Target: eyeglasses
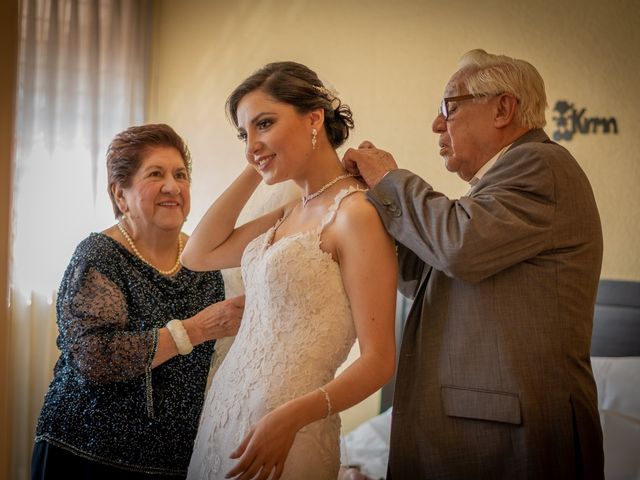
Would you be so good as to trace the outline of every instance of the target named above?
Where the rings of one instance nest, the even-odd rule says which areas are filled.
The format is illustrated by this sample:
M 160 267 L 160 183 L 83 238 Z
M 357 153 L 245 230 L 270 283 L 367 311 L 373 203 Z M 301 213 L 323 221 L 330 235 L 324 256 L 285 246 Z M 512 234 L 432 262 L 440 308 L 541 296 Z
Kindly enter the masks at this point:
M 443 98 L 439 107 L 439 113 L 443 116 L 445 120 L 448 120 L 450 112 L 449 107 L 449 102 L 455 101 L 457 102 L 490 96 L 497 96 L 503 93 L 478 93 L 476 94 L 467 94 L 458 96 L 448 97 Z

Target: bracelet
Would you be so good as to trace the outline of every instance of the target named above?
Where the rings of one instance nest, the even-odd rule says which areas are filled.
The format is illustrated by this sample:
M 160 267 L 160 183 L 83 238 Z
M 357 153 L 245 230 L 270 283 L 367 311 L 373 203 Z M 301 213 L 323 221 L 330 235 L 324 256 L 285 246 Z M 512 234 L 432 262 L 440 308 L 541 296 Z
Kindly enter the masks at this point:
M 324 416 L 325 419 L 329 417 L 332 413 L 332 407 L 330 398 L 327 392 L 323 387 L 319 387 L 318 390 L 323 393 L 327 404 L 327 413 L 325 417 Z
M 187 332 L 181 320 L 174 319 L 168 322 L 166 326 L 172 337 L 180 355 L 187 355 L 192 352 L 193 346 L 191 342 Z

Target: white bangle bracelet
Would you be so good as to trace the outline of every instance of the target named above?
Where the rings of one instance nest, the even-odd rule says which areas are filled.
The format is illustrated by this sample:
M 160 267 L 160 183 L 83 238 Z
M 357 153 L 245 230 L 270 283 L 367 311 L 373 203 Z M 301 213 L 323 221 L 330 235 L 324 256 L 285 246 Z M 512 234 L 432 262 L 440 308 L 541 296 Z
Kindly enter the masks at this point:
M 174 319 L 168 322 L 166 326 L 170 333 L 173 339 L 178 351 L 179 355 L 187 355 L 192 352 L 193 346 L 191 342 L 187 332 L 181 320 Z
M 329 417 L 332 413 L 332 407 L 330 398 L 327 391 L 322 387 L 319 387 L 318 390 L 323 393 L 327 404 L 327 413 L 325 417 L 324 416 L 325 419 Z

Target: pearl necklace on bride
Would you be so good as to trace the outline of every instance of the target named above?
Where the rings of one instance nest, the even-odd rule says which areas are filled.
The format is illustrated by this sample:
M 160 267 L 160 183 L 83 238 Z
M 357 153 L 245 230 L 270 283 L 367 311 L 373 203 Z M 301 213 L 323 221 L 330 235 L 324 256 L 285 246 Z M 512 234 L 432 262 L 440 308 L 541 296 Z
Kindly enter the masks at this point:
M 307 203 L 321 194 L 327 189 L 339 181 L 350 177 L 354 177 L 354 174 L 347 173 L 339 176 L 335 178 L 323 186 L 317 191 L 303 196 L 302 201 L 303 207 L 306 207 Z
M 136 256 L 142 261 L 156 270 L 163 275 L 170 276 L 177 272 L 181 268 L 180 257 L 183 250 L 183 244 L 181 236 L 179 232 L 178 239 L 178 249 L 176 261 L 174 265 L 171 269 L 167 270 L 162 270 L 156 267 L 143 257 L 135 245 L 131 237 L 128 232 L 122 224 L 118 221 L 117 226 L 118 228 L 129 245 Z

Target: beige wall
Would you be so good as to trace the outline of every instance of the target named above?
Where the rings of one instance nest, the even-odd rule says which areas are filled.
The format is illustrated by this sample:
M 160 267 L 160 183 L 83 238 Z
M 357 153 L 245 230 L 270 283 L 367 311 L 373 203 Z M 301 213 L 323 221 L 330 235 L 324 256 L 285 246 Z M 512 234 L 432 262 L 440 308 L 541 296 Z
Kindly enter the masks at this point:
M 193 213 L 186 227 L 190 231 L 208 203 L 242 167 L 242 149 L 224 115 L 223 106 L 227 94 L 251 71 L 269 61 L 289 59 L 306 63 L 334 85 L 354 110 L 356 125 L 350 147 L 367 137 L 394 154 L 399 164 L 427 178 L 436 187 L 456 197 L 466 190 L 466 185 L 445 170 L 437 153 L 437 138 L 429 129 L 444 86 L 462 53 L 476 47 L 529 60 L 538 68 L 546 82 L 550 108 L 561 98 L 587 109 L 586 116 L 617 117 L 619 135 L 583 135 L 564 143 L 574 154 L 593 183 L 604 226 L 605 254 L 602 275 L 607 278 L 640 280 L 640 256 L 635 245 L 640 233 L 640 197 L 637 186 L 640 179 L 640 94 L 636 85 L 640 74 L 640 61 L 637 49 L 640 44 L 640 6 L 635 0 L 606 2 L 590 0 L 519 2 L 500 0 L 485 2 L 465 1 L 450 2 L 422 1 L 288 0 L 180 1 L 167 0 L 158 2 L 149 121 L 168 121 L 188 139 L 194 155 Z M 556 130 L 549 110 L 547 134 Z
M 444 86 L 462 53 L 476 47 L 529 60 L 544 77 L 551 109 L 558 99 L 573 101 L 578 108 L 587 108 L 586 116 L 617 117 L 619 135 L 583 135 L 565 143 L 582 165 L 594 187 L 604 226 L 605 250 L 603 278 L 640 280 L 640 256 L 635 245 L 640 234 L 640 161 L 640 94 L 637 87 L 640 70 L 637 48 L 640 43 L 640 6 L 634 0 L 605 2 L 594 0 L 515 2 L 511 0 L 438 2 L 431 0 L 362 1 L 350 0 L 299 1 L 291 0 L 178 1 L 168 0 L 157 2 L 151 100 L 147 120 L 169 122 L 189 141 L 194 159 L 193 210 L 185 230 L 190 231 L 211 201 L 243 166 L 242 148 L 223 112 L 225 96 L 249 73 L 269 61 L 289 59 L 305 63 L 334 85 L 355 113 L 356 129 L 348 146 L 355 146 L 366 137 L 394 154 L 400 166 L 422 175 L 437 188 L 453 196 L 460 196 L 468 187 L 455 176 L 445 171 L 438 155 L 437 137 L 429 130 Z M 556 130 L 549 110 L 547 134 Z

